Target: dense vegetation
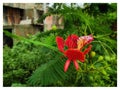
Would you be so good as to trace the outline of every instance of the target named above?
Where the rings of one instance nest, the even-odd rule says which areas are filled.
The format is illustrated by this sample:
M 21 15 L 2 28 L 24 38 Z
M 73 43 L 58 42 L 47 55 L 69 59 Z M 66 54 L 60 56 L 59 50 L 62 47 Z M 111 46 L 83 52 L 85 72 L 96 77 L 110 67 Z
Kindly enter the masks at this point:
M 27 39 L 19 38 L 21 40 L 14 44 L 13 48 L 8 48 L 10 47 L 5 46 L 3 50 L 3 86 L 78 86 L 82 87 L 91 86 L 105 86 L 110 87 L 117 86 L 117 36 L 117 32 L 115 27 L 117 19 L 117 4 L 85 4 L 85 8 L 81 8 L 75 4 L 70 4 L 72 5 L 68 6 L 66 4 L 58 3 L 49 8 L 49 12 L 44 15 L 43 17 L 38 20 L 39 22 L 49 15 L 58 15 L 58 20 L 61 16 L 62 17 L 64 21 L 64 29 L 59 29 L 43 32 L 37 33 L 36 35 L 30 36 Z M 77 71 L 75 69 L 72 63 L 70 67 L 66 73 L 63 71 L 64 64 L 66 60 L 66 58 L 61 54 L 57 48 L 57 46 L 55 40 L 56 36 L 61 36 L 65 39 L 69 34 L 75 34 L 79 36 L 82 36 L 91 34 L 94 36 L 94 40 L 91 44 L 93 45 L 91 52 L 86 56 L 86 60 L 85 63 L 78 62 L 81 68 Z M 12 35 L 7 34 L 15 39 L 17 39 Z M 100 8 L 104 6 L 104 11 Z

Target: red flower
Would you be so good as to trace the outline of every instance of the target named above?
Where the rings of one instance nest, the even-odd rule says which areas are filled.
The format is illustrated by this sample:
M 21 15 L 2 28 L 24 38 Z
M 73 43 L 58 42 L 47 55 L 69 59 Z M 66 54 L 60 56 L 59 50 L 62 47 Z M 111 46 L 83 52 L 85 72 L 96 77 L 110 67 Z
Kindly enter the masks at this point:
M 75 35 L 71 34 L 73 35 L 68 36 L 66 40 L 65 41 L 65 45 L 69 48 L 77 48 L 77 41 L 79 37 Z
M 68 36 L 66 40 L 64 41 L 65 40 L 61 37 L 57 36 L 56 39 L 57 45 L 59 50 L 63 53 L 64 53 L 64 54 L 68 59 L 65 64 L 64 67 L 64 71 L 66 72 L 69 66 L 71 61 L 73 61 L 74 65 L 76 69 L 77 71 L 79 67 L 79 66 L 77 62 L 78 59 L 79 61 L 84 62 L 85 60 L 85 54 L 87 54 L 91 49 L 92 45 L 91 45 L 83 52 L 81 52 L 82 47 L 86 44 L 90 43 L 93 39 L 92 36 L 86 37 L 88 36 L 83 36 L 79 38 L 78 36 L 71 34 L 73 35 Z M 66 50 L 64 50 L 64 47 L 65 45 L 69 48 Z
M 65 51 L 64 54 L 68 59 L 65 64 L 64 67 L 64 71 L 66 72 L 69 66 L 71 61 L 73 61 L 74 65 L 77 71 L 79 67 L 79 66 L 76 60 L 78 60 L 82 62 L 84 62 L 85 58 L 84 53 L 83 53 L 80 51 L 76 49 L 69 49 Z
M 57 36 L 56 39 L 57 44 L 58 48 L 61 52 L 64 52 L 64 39 L 61 37 Z

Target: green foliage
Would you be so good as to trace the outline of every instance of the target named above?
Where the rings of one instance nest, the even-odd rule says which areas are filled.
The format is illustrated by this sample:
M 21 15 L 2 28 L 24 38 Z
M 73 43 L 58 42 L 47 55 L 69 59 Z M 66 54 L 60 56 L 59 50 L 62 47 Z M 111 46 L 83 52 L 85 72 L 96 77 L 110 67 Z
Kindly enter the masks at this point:
M 26 85 L 24 84 L 18 83 L 14 83 L 13 82 L 12 87 L 26 87 Z
M 50 56 L 52 54 L 51 50 L 48 49 L 44 47 L 40 46 L 36 46 L 29 42 L 23 41 L 16 43 L 16 45 L 11 49 L 7 47 L 4 47 L 3 57 L 4 61 L 4 86 L 9 86 L 13 83 L 20 82 L 24 84 L 27 79 L 27 77 L 29 77 L 33 71 L 42 64 L 49 61 L 51 59 Z M 46 41 L 44 38 L 48 45 L 49 41 L 47 43 L 47 38 L 46 37 Z M 45 58 L 45 57 L 49 57 L 50 58 Z M 46 59 L 43 59 L 44 58 Z
M 42 65 L 38 68 L 37 69 L 30 78 L 28 82 L 29 83 L 31 84 L 29 85 L 36 86 L 45 86 L 49 85 L 49 86 L 56 83 L 58 81 L 65 80 L 66 76 L 66 75 L 63 70 L 63 66 L 64 64 L 62 60 L 60 60 L 58 56 L 57 57 L 56 55 L 57 59 L 49 61 L 49 62 L 43 65 Z M 60 68 L 57 68 L 58 67 Z
M 81 82 L 82 87 L 83 86 L 108 86 L 106 87 L 113 86 L 117 86 L 116 80 L 112 78 L 115 78 L 117 74 L 116 71 L 116 67 L 114 67 L 115 66 L 117 65 L 116 60 L 116 58 L 112 59 L 111 58 L 108 62 L 106 59 L 101 60 L 99 59 L 95 59 L 100 57 L 99 56 L 98 54 L 96 57 L 87 59 L 86 64 L 85 62 L 82 66 L 81 64 L 81 68 L 78 72 L 77 75 L 76 84 L 79 86 Z M 110 58 L 115 57 L 117 56 L 113 56 Z M 111 62 L 114 62 L 114 65 L 113 67 L 113 64 L 113 63 Z M 113 75 L 110 73 L 114 73 Z

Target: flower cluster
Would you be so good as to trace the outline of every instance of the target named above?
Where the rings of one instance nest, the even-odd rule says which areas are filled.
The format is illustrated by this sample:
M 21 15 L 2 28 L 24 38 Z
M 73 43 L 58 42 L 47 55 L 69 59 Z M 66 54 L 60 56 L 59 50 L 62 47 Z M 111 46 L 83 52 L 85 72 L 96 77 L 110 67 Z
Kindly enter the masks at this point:
M 61 51 L 65 56 L 65 57 L 69 58 L 68 59 L 65 64 L 64 67 L 64 71 L 66 72 L 67 71 L 71 61 L 73 61 L 74 65 L 77 71 L 79 68 L 79 64 L 78 66 L 77 60 L 81 61 L 82 62 L 86 61 L 85 60 L 85 55 L 91 50 L 92 46 L 93 45 L 89 45 L 88 48 L 85 49 L 84 52 L 81 51 L 82 49 L 85 45 L 90 43 L 94 40 L 92 35 L 78 37 L 78 36 L 73 34 L 69 36 L 68 36 L 66 40 L 64 42 L 64 39 L 62 37 L 58 36 L 56 37 L 56 41 L 59 51 Z M 69 48 L 66 50 L 64 50 L 65 45 L 66 46 Z

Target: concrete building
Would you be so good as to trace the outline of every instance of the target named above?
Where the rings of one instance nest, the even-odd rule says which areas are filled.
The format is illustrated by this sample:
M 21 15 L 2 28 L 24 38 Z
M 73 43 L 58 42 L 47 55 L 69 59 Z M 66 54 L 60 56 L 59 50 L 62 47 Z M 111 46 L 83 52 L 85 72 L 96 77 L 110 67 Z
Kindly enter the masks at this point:
M 37 32 L 43 31 L 44 25 L 43 23 L 37 23 L 38 17 L 39 19 L 44 12 L 43 4 L 41 3 L 3 3 L 3 29 L 6 30 L 7 30 L 12 33 L 17 35 L 27 37 L 28 34 L 35 34 Z M 3 37 L 4 41 L 3 39 L 4 44 L 3 42 L 4 46 L 7 42 L 9 44 L 9 41 L 11 41 L 10 43 L 13 43 L 13 41 L 10 40 L 13 40 L 9 38 L 3 34 L 4 38 Z M 7 45 L 9 46 L 11 45 Z
M 53 15 L 46 17 L 44 21 L 40 23 L 37 22 L 37 21 L 43 14 L 47 12 L 47 9 L 49 4 L 47 3 L 3 3 L 3 29 L 8 31 L 14 34 L 21 36 L 27 37 L 28 34 L 32 35 L 38 32 L 47 30 L 51 30 L 53 25 L 56 25 L 58 29 L 59 28 L 63 28 L 62 19 L 62 18 L 58 20 L 58 16 L 57 15 Z M 13 47 L 13 39 L 9 37 L 8 37 L 4 34 L 3 33 L 4 38 L 3 42 L 4 46 L 6 44 L 11 47 L 12 45 Z

